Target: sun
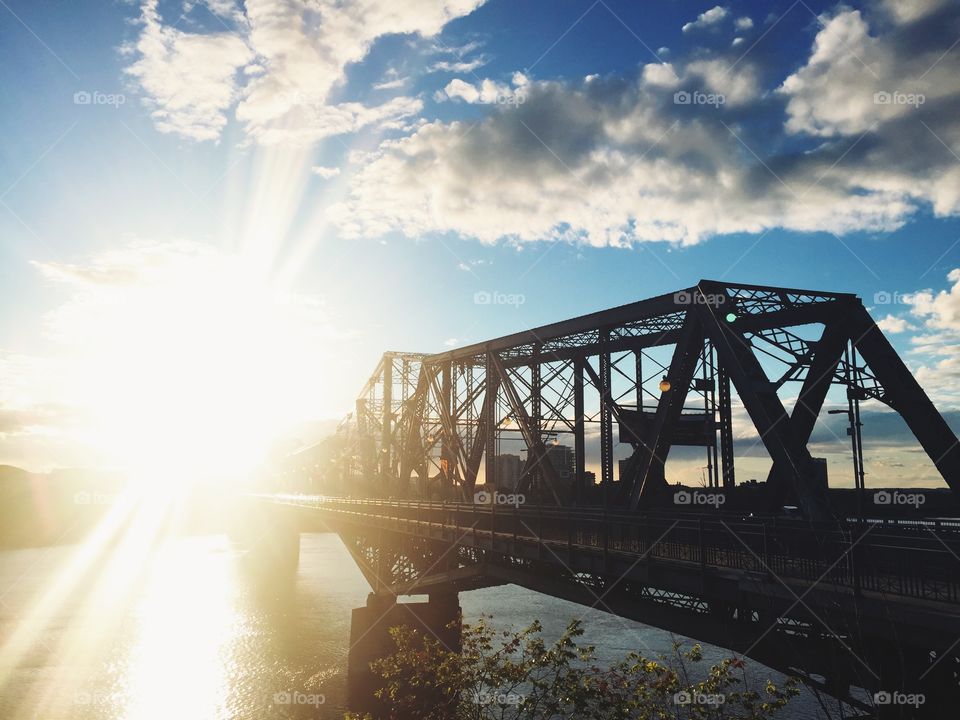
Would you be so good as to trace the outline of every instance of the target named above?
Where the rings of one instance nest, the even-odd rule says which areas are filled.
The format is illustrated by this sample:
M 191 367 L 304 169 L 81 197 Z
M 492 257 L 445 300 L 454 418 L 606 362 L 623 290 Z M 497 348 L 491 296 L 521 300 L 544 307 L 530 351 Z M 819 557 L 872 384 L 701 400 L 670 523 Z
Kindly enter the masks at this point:
M 97 273 L 85 288 L 60 314 L 59 323 L 67 326 L 72 349 L 67 366 L 72 376 L 72 391 L 88 416 L 89 440 L 133 480 L 174 486 L 199 482 L 237 482 L 257 473 L 279 431 L 318 411 L 318 378 L 323 377 L 324 348 L 310 326 L 318 310 L 283 292 L 241 257 L 194 247 L 147 254 L 148 263 L 131 273 Z

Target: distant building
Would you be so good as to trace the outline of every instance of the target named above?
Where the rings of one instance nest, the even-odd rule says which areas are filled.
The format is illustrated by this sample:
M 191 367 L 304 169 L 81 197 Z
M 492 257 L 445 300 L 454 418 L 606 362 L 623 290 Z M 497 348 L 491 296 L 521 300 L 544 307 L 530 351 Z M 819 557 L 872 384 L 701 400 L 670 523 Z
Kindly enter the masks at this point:
M 563 445 L 546 445 L 546 454 L 558 476 L 566 484 L 572 483 L 575 475 L 575 454 L 573 448 Z
M 551 463 L 561 486 L 568 488 L 572 487 L 575 474 L 575 454 L 573 449 L 567 446 L 556 444 L 547 444 L 545 448 L 547 460 Z M 546 486 L 542 484 L 541 476 L 534 474 L 530 479 L 530 492 L 534 494 L 545 491 Z M 528 472 L 532 458 L 530 453 L 523 467 L 523 472 Z
M 523 470 L 523 461 L 518 455 L 508 454 L 495 455 L 495 469 L 498 486 L 507 490 L 515 490 Z

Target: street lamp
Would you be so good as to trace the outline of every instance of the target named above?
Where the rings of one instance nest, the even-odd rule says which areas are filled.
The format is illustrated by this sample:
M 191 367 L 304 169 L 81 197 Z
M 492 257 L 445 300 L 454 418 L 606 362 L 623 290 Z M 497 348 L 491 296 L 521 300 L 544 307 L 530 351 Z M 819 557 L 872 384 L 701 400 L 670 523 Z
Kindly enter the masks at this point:
M 857 492 L 857 501 L 858 517 L 862 520 L 862 496 L 865 489 L 862 449 L 862 423 L 859 416 L 858 398 L 853 397 L 848 388 L 848 402 L 850 406 L 848 409 L 836 409 L 826 411 L 830 415 L 847 415 L 848 421 L 847 435 L 851 438 L 855 485 Z

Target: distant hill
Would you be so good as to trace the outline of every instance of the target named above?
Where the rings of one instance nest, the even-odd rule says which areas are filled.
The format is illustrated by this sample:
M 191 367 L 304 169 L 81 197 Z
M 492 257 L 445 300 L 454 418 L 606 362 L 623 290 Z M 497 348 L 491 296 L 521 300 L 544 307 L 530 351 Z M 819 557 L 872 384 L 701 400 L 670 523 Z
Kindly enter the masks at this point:
M 77 541 L 101 517 L 120 488 L 120 480 L 105 475 L 75 470 L 59 470 L 49 474 L 35 474 L 10 465 L 0 465 L 0 547 L 15 547 L 54 544 Z
M 20 480 L 24 479 L 30 475 L 27 471 L 13 466 L 0 464 L 0 482 L 3 482 L 7 480 Z

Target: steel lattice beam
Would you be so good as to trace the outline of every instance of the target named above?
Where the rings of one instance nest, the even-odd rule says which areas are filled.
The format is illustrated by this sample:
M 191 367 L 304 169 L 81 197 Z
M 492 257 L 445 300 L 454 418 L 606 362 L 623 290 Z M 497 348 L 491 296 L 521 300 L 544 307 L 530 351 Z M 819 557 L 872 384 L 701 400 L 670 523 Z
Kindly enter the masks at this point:
M 952 490 L 960 489 L 960 448 L 958 440 L 855 295 L 702 280 L 688 289 L 436 354 L 386 352 L 357 400 L 348 447 L 336 476 L 355 478 L 356 494 L 468 499 L 479 481 L 497 484 L 497 455 L 506 448 L 526 447 L 527 463 L 519 481 L 547 489 L 552 502 L 611 503 L 633 509 L 645 506 L 649 489 L 663 486 L 664 462 L 676 444 L 706 446 L 712 482 L 734 489 L 733 388 L 774 463 L 768 476 L 766 501 L 778 507 L 791 492 L 809 517 L 828 518 L 823 467 L 812 458 L 807 445 L 831 386 L 846 385 L 849 397 L 882 402 L 901 415 Z M 545 438 L 571 437 L 565 468 L 554 467 Z M 777 392 L 788 383 L 801 383 L 796 408 L 788 414 Z M 698 412 L 708 436 L 693 441 L 679 429 Z M 621 443 L 634 453 L 616 477 L 617 426 Z M 669 379 L 670 392 L 658 392 L 660 368 Z M 866 366 L 845 360 L 844 348 L 859 354 Z M 589 478 L 588 467 L 599 467 L 600 489 Z M 644 432 L 632 430 L 631 418 L 639 418 Z

